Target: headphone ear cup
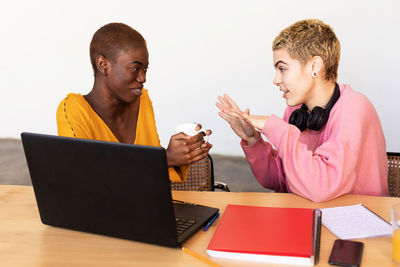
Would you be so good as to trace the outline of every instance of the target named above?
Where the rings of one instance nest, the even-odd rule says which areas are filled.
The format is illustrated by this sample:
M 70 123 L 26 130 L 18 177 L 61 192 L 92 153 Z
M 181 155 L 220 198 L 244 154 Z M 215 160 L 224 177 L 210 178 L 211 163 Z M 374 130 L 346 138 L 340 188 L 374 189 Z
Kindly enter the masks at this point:
M 307 124 L 307 128 L 308 128 L 315 131 L 319 131 L 326 123 L 328 118 L 328 114 L 327 110 L 322 108 L 318 106 L 317 106 L 313 108 L 308 117 Z
M 292 113 L 289 119 L 289 124 L 295 125 L 300 131 L 304 131 L 307 127 L 308 114 L 306 110 L 300 108 L 292 112 Z

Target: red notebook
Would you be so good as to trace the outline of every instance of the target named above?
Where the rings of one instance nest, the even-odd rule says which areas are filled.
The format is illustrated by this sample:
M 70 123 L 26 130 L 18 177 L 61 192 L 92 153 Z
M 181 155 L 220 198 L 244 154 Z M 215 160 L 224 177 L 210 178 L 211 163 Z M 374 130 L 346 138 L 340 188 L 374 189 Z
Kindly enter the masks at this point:
M 264 262 L 292 264 L 307 265 L 314 265 L 318 259 L 321 218 L 321 212 L 318 210 L 298 208 L 285 208 L 265 207 L 234 205 L 228 205 L 207 248 L 207 252 L 210 256 L 243 260 L 250 260 Z

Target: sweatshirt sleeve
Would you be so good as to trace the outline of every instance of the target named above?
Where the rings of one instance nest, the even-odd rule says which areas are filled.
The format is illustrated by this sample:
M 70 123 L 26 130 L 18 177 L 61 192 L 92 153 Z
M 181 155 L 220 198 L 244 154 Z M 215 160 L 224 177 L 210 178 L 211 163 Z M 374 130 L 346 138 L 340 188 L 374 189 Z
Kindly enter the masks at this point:
M 282 163 L 277 152 L 269 143 L 264 141 L 261 136 L 260 136 L 256 143 L 247 146 L 247 142 L 242 140 L 241 142 L 241 146 L 245 154 L 247 160 L 249 164 L 254 175 L 260 184 L 266 188 L 272 189 L 277 192 L 287 192 L 284 171 L 283 173 Z
M 285 172 L 287 185 L 290 191 L 316 202 L 326 201 L 350 192 L 354 187 L 356 180 L 348 178 L 354 177 L 348 172 L 355 172 L 356 153 L 352 149 L 349 138 L 338 138 L 342 135 L 332 130 L 329 138 L 322 143 L 314 152 L 308 149 L 306 144 L 300 141 L 301 131 L 296 127 L 275 116 L 270 116 L 262 130 L 263 133 L 279 151 L 279 156 L 282 160 L 282 165 Z M 359 130 L 355 129 L 356 133 Z
M 269 142 L 264 141 L 261 136 L 256 143 L 249 146 L 245 141 L 241 140 L 241 145 L 247 160 L 255 177 L 262 186 L 266 188 L 271 189 L 277 192 L 288 192 L 285 172 L 282 163 L 282 161 L 278 153 Z M 291 112 L 291 108 L 286 108 L 284 114 L 283 118 L 288 120 L 289 116 Z

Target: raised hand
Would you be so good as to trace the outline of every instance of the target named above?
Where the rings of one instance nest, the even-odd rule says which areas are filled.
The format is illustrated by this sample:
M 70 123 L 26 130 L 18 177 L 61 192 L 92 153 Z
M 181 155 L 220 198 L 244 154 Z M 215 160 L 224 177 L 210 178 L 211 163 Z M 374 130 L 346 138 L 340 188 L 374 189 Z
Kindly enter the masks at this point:
M 260 130 L 264 127 L 265 123 L 268 118 L 268 116 L 255 115 L 250 115 L 249 109 L 246 109 L 245 112 L 241 111 L 237 104 L 226 94 L 224 94 L 224 97 L 220 97 L 219 95 L 218 99 L 220 100 L 220 104 L 217 103 L 217 107 L 219 107 L 222 112 L 231 117 L 237 118 L 237 119 L 245 121 L 252 126 L 257 129 Z
M 223 119 L 228 122 L 233 130 L 241 139 L 245 140 L 248 144 L 252 144 L 257 141 L 260 135 L 251 124 L 246 118 L 250 116 L 250 113 L 248 109 L 244 112 L 242 112 L 235 102 L 227 95 L 225 93 L 223 97 L 219 96 L 218 99 L 220 101 L 215 104 L 220 109 L 219 116 Z

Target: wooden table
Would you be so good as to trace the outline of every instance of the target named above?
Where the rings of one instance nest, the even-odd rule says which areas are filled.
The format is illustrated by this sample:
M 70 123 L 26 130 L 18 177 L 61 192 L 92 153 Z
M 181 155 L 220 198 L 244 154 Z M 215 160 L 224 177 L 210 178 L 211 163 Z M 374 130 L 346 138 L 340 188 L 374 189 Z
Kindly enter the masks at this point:
M 41 223 L 32 187 L 28 186 L 0 185 L 0 266 L 165 266 L 209 266 L 203 262 L 177 249 L 85 233 L 48 226 Z M 265 193 L 246 193 L 173 191 L 174 199 L 182 200 L 217 207 L 223 212 L 227 204 L 234 204 L 279 207 L 291 207 L 322 208 L 362 203 L 388 221 L 390 221 L 390 208 L 395 202 L 400 202 L 400 198 L 376 197 L 348 195 L 323 203 L 315 203 L 293 194 Z M 374 266 L 396 266 L 392 261 L 391 237 L 361 239 L 365 246 L 361 267 Z M 206 248 L 219 220 L 219 219 L 205 232 L 201 230 L 188 240 L 184 245 L 202 255 L 207 257 Z M 324 227 L 322 228 L 320 259 L 318 266 L 330 266 L 327 261 L 334 241 L 336 237 Z M 210 258 L 223 266 L 284 266 L 279 265 L 255 263 L 246 261 L 237 261 L 215 258 Z

